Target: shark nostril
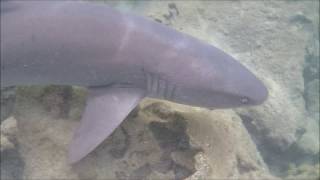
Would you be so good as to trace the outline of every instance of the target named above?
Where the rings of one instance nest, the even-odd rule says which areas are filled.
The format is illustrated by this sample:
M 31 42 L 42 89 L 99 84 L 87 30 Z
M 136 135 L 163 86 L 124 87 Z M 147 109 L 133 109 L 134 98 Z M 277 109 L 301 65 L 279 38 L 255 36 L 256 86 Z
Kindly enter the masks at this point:
M 242 104 L 247 104 L 249 101 L 250 100 L 246 97 L 242 97 L 240 100 Z

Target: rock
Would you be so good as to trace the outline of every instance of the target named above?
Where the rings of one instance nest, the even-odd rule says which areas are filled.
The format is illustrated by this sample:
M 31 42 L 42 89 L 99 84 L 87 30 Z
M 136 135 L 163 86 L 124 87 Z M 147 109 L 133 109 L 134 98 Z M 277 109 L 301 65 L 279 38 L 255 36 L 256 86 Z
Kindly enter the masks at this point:
M 84 159 L 71 168 L 66 159 L 67 147 L 78 120 L 70 120 L 47 115 L 42 102 L 30 99 L 37 98 L 26 94 L 18 94 L 18 97 L 25 96 L 17 101 L 17 116 L 19 131 L 17 138 L 19 143 L 19 152 L 25 161 L 23 177 L 29 179 L 42 177 L 67 179 L 102 179 L 107 177 L 111 179 L 117 178 L 124 179 L 146 179 L 151 178 L 182 179 L 189 178 L 196 174 L 202 173 L 202 177 L 217 177 L 222 178 L 232 174 L 232 177 L 241 177 L 247 174 L 261 172 L 256 177 L 271 176 L 246 131 L 235 114 L 232 117 L 222 111 L 218 112 L 211 112 L 205 109 L 193 108 L 166 102 L 148 99 L 140 104 L 142 110 L 135 116 L 131 116 L 124 121 L 105 142 L 100 145 L 97 149 Z M 150 111 L 150 107 L 161 107 L 161 112 L 168 112 L 165 116 L 157 111 Z M 207 163 L 199 165 L 203 161 Z
M 140 110 L 140 106 L 138 105 L 129 113 L 128 118 L 135 118 L 140 114 L 138 114 Z
M 17 122 L 15 118 L 14 117 L 10 117 L 8 118 L 1 123 L 1 134 L 4 135 L 12 137 L 16 136 L 17 130 Z
M 173 112 L 167 105 L 161 102 L 155 102 L 157 103 L 149 104 L 151 105 L 145 107 L 143 110 L 144 112 L 151 113 L 157 116 L 161 119 L 166 119 L 170 117 L 168 116 L 172 116 Z
M 24 169 L 25 166 L 24 161 L 19 151 L 15 148 L 11 148 L 9 149 L 5 149 L 2 151 L 1 152 L 1 156 L 0 171 L 1 171 L 0 175 L 0 179 L 5 180 L 19 179 L 23 179 Z M 2 147 L 2 143 L 1 141 L 1 145 Z
M 13 117 L 9 117 L 1 123 L 0 130 L 0 135 L 1 140 L 0 142 L 1 152 L 5 151 L 6 150 L 10 150 L 15 148 L 16 137 L 17 129 L 17 123 L 15 118 Z
M 62 86 L 53 85 L 49 86 L 22 86 L 17 89 L 17 101 L 24 101 L 27 99 L 31 101 L 30 104 L 36 105 L 43 109 L 46 114 L 55 118 L 62 118 L 79 119 L 81 116 L 84 109 L 87 91 L 84 87 L 70 86 Z
M 113 146 L 110 146 L 109 154 L 114 158 L 116 159 L 120 159 L 123 158 L 126 153 L 127 153 L 129 145 L 130 145 L 130 138 L 128 134 L 126 129 L 123 127 L 122 127 L 117 131 L 115 131 L 112 135 L 110 139 L 109 137 L 111 145 Z
M 178 176 L 180 177 L 176 179 L 183 179 L 187 177 L 188 177 L 196 172 L 195 161 L 196 161 L 195 156 L 199 151 L 195 150 L 190 150 L 186 151 L 178 152 L 173 152 L 171 153 L 171 157 L 172 159 L 175 164 L 177 171 L 176 169 L 176 176 Z M 179 175 L 177 172 L 179 171 L 181 171 Z
M 200 146 L 203 150 L 203 154 L 195 161 L 200 161 L 207 164 L 199 169 L 210 172 L 204 176 L 210 179 L 218 178 L 233 178 L 240 179 L 244 177 L 249 177 L 251 176 L 257 178 L 269 177 L 276 178 L 269 174 L 267 167 L 256 148 L 256 147 L 245 128 L 241 123 L 241 119 L 231 111 L 223 111 L 217 110 L 210 112 L 206 111 L 199 113 L 195 113 L 189 109 L 184 117 L 188 117 L 188 133 L 193 145 Z M 196 177 L 200 175 L 196 171 L 195 175 Z
M 5 88 L 1 89 L 1 103 L 0 122 L 1 122 L 6 119 L 12 114 L 14 110 L 15 96 L 15 87 L 8 87 L 10 88 Z
M 174 151 L 182 151 L 186 150 L 190 148 L 189 140 L 189 136 L 186 133 L 186 121 L 183 119 L 172 119 L 169 123 L 165 123 L 154 121 L 149 124 L 149 127 L 160 147 L 166 151 L 166 152 L 170 153 Z
M 308 117 L 307 112 L 303 117 L 294 106 L 287 106 L 286 110 L 282 108 L 286 99 L 286 95 L 278 91 L 279 95 L 281 94 L 282 100 L 276 101 L 267 101 L 261 108 L 249 108 L 249 110 L 237 110 L 244 124 L 255 141 L 265 161 L 269 166 L 272 173 L 279 176 L 285 176 L 284 173 L 290 163 L 307 163 L 311 161 L 317 161 L 319 154 L 319 131 L 317 121 L 312 118 Z M 285 121 L 288 116 L 291 120 L 295 119 L 297 124 L 291 124 Z M 261 118 L 272 119 L 270 123 L 260 122 Z M 272 90 L 269 98 L 273 98 Z M 278 118 L 273 119 L 271 117 L 273 116 Z M 278 121 L 277 126 L 276 125 L 275 121 Z M 273 109 L 277 111 L 269 111 Z
M 188 179 L 186 180 L 201 179 L 206 179 L 208 178 L 208 174 L 212 174 L 211 169 L 210 163 L 210 159 L 207 158 L 204 152 L 199 152 L 195 157 L 195 162 L 194 167 L 195 165 L 196 170 L 192 175 L 185 179 Z
M 70 103 L 70 107 L 69 111 L 68 116 L 70 119 L 76 120 L 80 119 L 84 110 L 86 104 L 87 90 L 85 87 L 82 87 L 72 86 L 72 93 Z
M 320 39 L 319 38 L 317 33 L 315 33 L 313 38 L 306 48 L 305 61 L 304 69 L 303 74 L 306 84 L 307 84 L 311 81 L 316 80 L 314 79 L 319 79 L 319 67 L 320 69 L 319 62 L 319 41 L 316 41 L 316 39 Z
M 299 131 L 304 125 L 302 121 L 306 115 L 303 110 L 301 111 L 296 107 L 292 105 L 293 103 L 288 96 L 284 90 L 278 84 L 273 81 L 269 80 L 269 98 L 264 104 L 259 107 L 240 108 L 236 110 L 242 119 L 244 124 L 254 139 L 258 146 L 262 147 L 259 149 L 264 149 L 268 148 L 272 151 L 281 152 L 285 152 L 292 144 L 296 142 L 299 137 L 297 137 Z
M 318 121 L 310 118 L 305 120 L 307 120 L 307 125 L 305 131 L 305 132 L 297 142 L 297 147 L 301 152 L 301 154 L 305 154 L 313 156 L 319 156 L 319 138 L 320 140 L 319 133 L 319 121 Z
M 304 164 L 299 166 L 297 166 L 293 164 L 291 164 L 289 170 L 288 168 L 287 174 L 288 174 L 286 178 L 283 179 L 288 180 L 298 180 L 303 179 L 318 180 L 319 178 L 319 168 L 320 170 L 319 162 L 318 164 L 312 165 L 308 164 Z
M 22 178 L 24 171 L 24 162 L 17 148 L 19 145 L 17 142 L 17 132 L 18 132 L 16 119 L 13 117 L 9 117 L 1 123 L 0 138 L 0 147 L 1 157 L 0 168 L 1 172 L 0 175 L 0 179 L 22 179 Z
M 0 151 L 2 152 L 6 150 L 14 149 L 15 147 L 15 145 L 9 140 L 8 139 L 5 135 L 1 134 L 0 141 L 1 142 L 0 145 Z
M 70 104 L 72 97 L 72 87 L 70 86 L 60 86 L 52 85 L 44 88 L 42 93 L 39 98 L 39 100 L 43 105 L 44 109 L 45 108 L 49 115 L 54 116 L 57 118 L 66 118 L 69 116 L 70 108 Z
M 307 83 L 305 91 L 306 107 L 308 111 L 309 112 L 311 117 L 319 122 L 319 108 L 320 110 L 319 101 L 319 79 L 315 79 Z
M 67 151 L 67 146 L 70 141 L 74 129 L 77 125 L 77 121 L 70 119 L 65 119 L 61 116 L 50 115 L 47 108 L 45 108 L 44 101 L 41 101 L 41 95 L 45 88 L 43 87 L 24 87 L 17 92 L 17 98 L 15 118 L 17 119 L 18 129 L 17 141 L 19 144 L 18 150 L 24 160 L 25 164 L 23 179 L 41 179 L 44 177 L 50 179 L 54 178 L 59 179 L 63 178 L 66 179 L 74 179 L 78 176 L 71 171 L 71 167 L 67 163 L 66 153 Z M 62 91 L 58 88 L 56 91 L 48 93 L 57 94 Z M 71 102 L 71 99 L 67 100 Z

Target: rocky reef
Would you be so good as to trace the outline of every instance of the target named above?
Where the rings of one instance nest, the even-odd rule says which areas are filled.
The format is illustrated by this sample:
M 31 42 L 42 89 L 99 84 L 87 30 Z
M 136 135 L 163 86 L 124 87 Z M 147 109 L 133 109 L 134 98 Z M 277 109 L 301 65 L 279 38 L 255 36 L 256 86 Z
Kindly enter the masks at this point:
M 77 87 L 58 86 L 9 88 L 1 90 L 1 179 L 175 179 L 319 179 L 319 13 L 319 2 L 315 0 L 305 1 L 152 1 L 100 1 L 98 3 L 106 3 L 125 11 L 131 11 L 147 17 L 212 44 L 232 55 L 253 72 L 265 83 L 269 91 L 269 99 L 262 105 L 257 107 L 241 108 L 230 110 L 210 110 L 170 103 L 153 99 L 145 99 L 113 133 L 92 153 L 74 166 L 68 165 L 66 159 L 67 148 L 73 131 L 77 126 L 85 103 L 86 89 Z

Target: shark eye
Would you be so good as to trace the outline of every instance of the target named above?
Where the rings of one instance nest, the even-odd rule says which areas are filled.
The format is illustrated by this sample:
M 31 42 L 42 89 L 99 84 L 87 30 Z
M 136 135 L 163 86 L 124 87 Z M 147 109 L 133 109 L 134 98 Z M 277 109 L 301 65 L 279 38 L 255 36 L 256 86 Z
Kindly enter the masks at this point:
M 246 97 L 241 97 L 240 101 L 241 101 L 242 104 L 247 104 L 249 101 L 250 100 Z

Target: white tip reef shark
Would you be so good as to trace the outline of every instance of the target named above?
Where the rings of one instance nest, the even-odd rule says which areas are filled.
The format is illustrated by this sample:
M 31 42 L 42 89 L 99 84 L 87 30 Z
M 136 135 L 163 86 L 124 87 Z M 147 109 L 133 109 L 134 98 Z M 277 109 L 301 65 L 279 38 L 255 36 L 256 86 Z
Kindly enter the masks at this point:
M 88 94 L 86 106 L 79 126 L 74 134 L 69 150 L 68 160 L 72 164 L 79 161 L 92 151 L 105 139 L 111 134 L 144 97 L 150 97 L 167 100 L 187 105 L 210 108 L 232 108 L 250 105 L 259 105 L 267 98 L 268 92 L 263 83 L 245 67 L 229 55 L 215 47 L 186 34 L 177 31 L 157 22 L 128 13 L 118 11 L 102 3 L 75 1 L 5 1 L 1 0 L 1 87 L 24 85 L 43 85 L 47 84 L 84 86 L 88 88 Z

